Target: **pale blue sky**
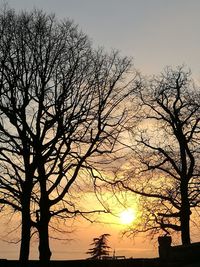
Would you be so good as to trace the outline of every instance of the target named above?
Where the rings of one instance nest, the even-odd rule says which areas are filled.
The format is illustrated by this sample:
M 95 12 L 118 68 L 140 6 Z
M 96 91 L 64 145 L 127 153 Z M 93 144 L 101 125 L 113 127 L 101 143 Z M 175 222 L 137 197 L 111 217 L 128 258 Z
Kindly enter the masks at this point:
M 185 64 L 190 67 L 196 78 L 200 79 L 200 36 L 199 32 L 200 26 L 200 0 L 8 0 L 9 5 L 17 10 L 22 9 L 29 10 L 34 7 L 41 8 L 48 12 L 54 12 L 59 18 L 67 17 L 73 19 L 80 27 L 93 41 L 95 45 L 104 46 L 107 50 L 111 48 L 119 49 L 123 55 L 133 56 L 136 67 L 146 74 L 158 73 L 167 65 L 173 65 L 173 66 Z

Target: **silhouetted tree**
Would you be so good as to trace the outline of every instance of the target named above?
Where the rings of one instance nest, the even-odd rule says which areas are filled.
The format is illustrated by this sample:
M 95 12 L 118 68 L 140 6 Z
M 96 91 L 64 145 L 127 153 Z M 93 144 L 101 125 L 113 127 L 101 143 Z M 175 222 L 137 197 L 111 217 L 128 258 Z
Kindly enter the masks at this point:
M 11 207 L 22 214 L 22 223 L 20 259 L 24 263 L 28 260 L 31 227 L 37 228 L 39 235 L 39 244 L 40 260 L 44 262 L 50 260 L 51 252 L 49 246 L 49 224 L 52 217 L 65 218 L 70 214 L 76 215 L 82 212 L 77 210 L 72 197 L 73 186 L 81 185 L 81 179 L 84 179 L 83 171 L 91 172 L 93 162 L 98 161 L 97 157 L 109 154 L 113 152 L 127 117 L 127 109 L 123 103 L 134 89 L 131 72 L 131 63 L 129 59 L 120 57 L 117 52 L 105 53 L 101 50 L 96 51 L 92 50 L 89 40 L 71 21 L 58 22 L 54 17 L 37 10 L 30 13 L 23 12 L 17 15 L 13 10 L 6 10 L 0 14 L 0 165 L 1 169 L 0 190 L 0 202 Z
M 111 235 L 109 234 L 104 234 L 98 237 L 99 238 L 94 238 L 92 243 L 91 244 L 93 247 L 88 250 L 87 254 L 89 254 L 91 255 L 90 259 L 101 259 L 102 256 L 107 256 L 109 255 L 109 251 L 110 247 L 108 245 L 108 240 L 107 238 Z
M 117 183 L 121 189 L 123 188 L 141 196 L 140 207 L 142 211 L 141 221 L 129 231 L 133 234 L 141 231 L 144 232 L 157 233 L 161 230 L 168 234 L 172 231 L 181 232 L 181 239 L 183 244 L 190 244 L 190 219 L 192 211 L 199 207 L 200 201 L 200 193 L 199 189 L 200 181 L 200 109 L 199 100 L 200 92 L 190 77 L 190 73 L 185 71 L 181 68 L 173 69 L 167 68 L 165 72 L 151 81 L 137 94 L 140 110 L 134 118 L 137 122 L 131 130 L 134 142 L 132 156 L 133 169 L 126 172 L 126 178 Z

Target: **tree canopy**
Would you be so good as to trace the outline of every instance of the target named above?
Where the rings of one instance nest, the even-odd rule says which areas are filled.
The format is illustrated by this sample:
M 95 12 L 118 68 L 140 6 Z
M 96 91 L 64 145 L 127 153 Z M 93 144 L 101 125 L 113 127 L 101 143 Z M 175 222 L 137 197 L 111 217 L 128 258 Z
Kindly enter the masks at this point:
M 89 254 L 91 255 L 90 259 L 101 259 L 103 255 L 104 256 L 108 256 L 109 255 L 109 251 L 110 247 L 108 245 L 108 236 L 109 238 L 110 234 L 103 234 L 98 237 L 93 239 L 93 242 L 91 244 L 93 247 L 88 250 L 87 254 Z
M 45 261 L 50 259 L 51 253 L 49 246 L 49 226 L 54 218 L 63 219 L 90 211 L 85 206 L 85 210 L 78 210 L 75 199 L 78 193 L 72 194 L 74 186 L 81 191 L 82 182 L 85 178 L 84 172 L 90 173 L 95 163 L 107 155 L 113 153 L 118 140 L 123 130 L 123 126 L 127 119 L 128 110 L 124 103 L 137 86 L 136 77 L 132 70 L 131 60 L 125 57 L 121 57 L 118 52 L 105 53 L 102 49 L 94 50 L 88 37 L 80 31 L 74 23 L 68 20 L 58 21 L 54 15 L 49 15 L 39 10 L 17 13 L 9 8 L 0 13 L 0 166 L 1 170 L 0 185 L 0 203 L 11 208 L 21 214 L 22 232 L 20 260 L 24 261 L 28 260 L 31 229 L 36 229 L 39 236 L 39 244 L 40 260 Z
M 199 207 L 200 199 L 199 189 L 200 177 L 200 152 L 199 148 L 200 142 L 200 108 L 199 101 L 200 91 L 192 80 L 189 72 L 180 67 L 176 69 L 167 68 L 159 77 L 155 77 L 145 85 L 143 89 L 138 92 L 137 97 L 140 108 L 135 117 L 134 125 L 131 129 L 133 139 L 132 154 L 132 166 L 118 185 L 121 189 L 123 188 L 141 196 L 140 206 L 142 214 L 142 219 L 139 224 L 130 230 L 134 234 L 141 231 L 148 232 L 155 234 L 161 231 L 169 234 L 175 231 L 181 233 L 182 244 L 186 244 L 190 243 L 190 230 L 191 214 Z

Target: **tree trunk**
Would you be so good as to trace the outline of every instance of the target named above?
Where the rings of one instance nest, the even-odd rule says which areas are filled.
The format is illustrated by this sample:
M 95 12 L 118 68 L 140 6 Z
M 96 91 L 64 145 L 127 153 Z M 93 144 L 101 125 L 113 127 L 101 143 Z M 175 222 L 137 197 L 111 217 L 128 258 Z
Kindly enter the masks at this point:
M 189 201 L 188 196 L 188 185 L 182 185 L 181 187 L 182 205 L 180 216 L 181 230 L 181 236 L 182 244 L 185 245 L 190 244 L 190 214 L 191 214 Z
M 48 222 L 43 220 L 44 221 L 40 221 L 40 225 L 38 231 L 39 229 L 39 259 L 42 264 L 48 263 L 49 262 L 51 257 L 51 253 L 49 245 L 48 227 Z
M 189 216 L 182 216 L 181 225 L 181 236 L 182 244 L 185 245 L 190 244 L 190 238 L 189 223 Z
M 183 207 L 181 214 L 180 220 L 181 224 L 181 236 L 182 244 L 185 245 L 190 244 L 190 210 L 188 210 L 188 209 Z
M 182 167 L 181 168 L 181 182 L 180 186 L 181 200 L 180 220 L 181 226 L 181 236 L 182 244 L 185 245 L 190 244 L 190 204 L 188 196 L 188 186 L 189 180 L 188 173 L 187 152 L 187 142 L 185 137 L 183 133 L 183 129 L 179 128 L 177 139 L 179 140 L 180 147 L 181 163 Z
M 24 198 L 23 196 L 24 200 L 22 200 L 22 222 L 21 239 L 21 243 L 19 260 L 21 264 L 20 266 L 27 266 L 28 258 L 29 260 L 30 245 L 31 227 L 30 208 L 30 198 L 28 194 Z
M 39 239 L 39 257 L 40 261 L 42 264 L 46 264 L 50 261 L 51 255 L 52 254 L 50 250 L 49 243 L 49 238 L 48 227 L 50 219 L 49 204 L 48 193 L 47 195 L 46 188 L 46 181 L 44 180 L 42 180 L 40 184 L 41 188 L 40 208 L 40 213 L 38 225 Z

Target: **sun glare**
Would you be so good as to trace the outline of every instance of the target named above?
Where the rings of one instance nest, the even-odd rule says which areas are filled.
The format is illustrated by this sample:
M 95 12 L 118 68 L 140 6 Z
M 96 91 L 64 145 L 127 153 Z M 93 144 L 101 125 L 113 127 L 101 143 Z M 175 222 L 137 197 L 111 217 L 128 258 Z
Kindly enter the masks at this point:
M 136 213 L 135 212 L 132 208 L 129 208 L 123 211 L 119 214 L 120 222 L 123 224 L 130 224 L 134 221 L 136 217 Z

